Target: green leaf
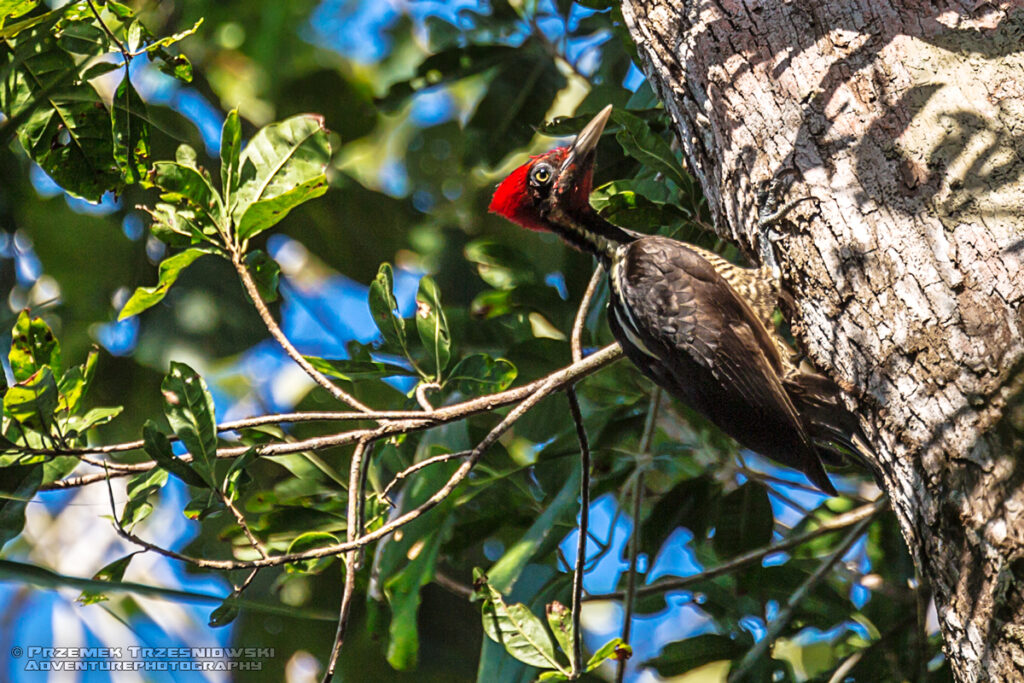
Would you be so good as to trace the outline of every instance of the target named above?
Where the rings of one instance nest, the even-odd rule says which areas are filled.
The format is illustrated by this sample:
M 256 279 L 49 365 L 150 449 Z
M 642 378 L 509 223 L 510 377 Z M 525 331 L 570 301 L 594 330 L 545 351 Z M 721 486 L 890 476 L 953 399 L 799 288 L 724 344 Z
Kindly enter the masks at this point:
M 544 556 L 553 549 L 562 539 L 561 529 L 571 526 L 575 519 L 580 482 L 580 468 L 573 468 L 572 473 L 563 483 L 559 492 L 543 512 L 534 522 L 524 535 L 506 549 L 505 553 L 492 567 L 487 573 L 491 587 L 503 593 L 508 593 L 513 589 L 523 569 L 532 558 Z
M 771 541 L 774 519 L 770 501 L 766 487 L 759 482 L 749 481 L 723 497 L 716 523 L 713 547 L 720 557 L 727 559 L 748 551 L 765 546 Z
M 16 18 L 25 14 L 32 10 L 39 4 L 39 0 L 0 0 L 0 26 L 3 26 L 5 20 L 12 18 Z
M 118 320 L 123 320 L 142 312 L 162 301 L 171 287 L 176 281 L 182 272 L 196 260 L 206 254 L 219 253 L 215 250 L 204 247 L 192 247 L 161 261 L 158 271 L 158 285 L 151 287 L 138 287 L 119 313 Z
M 538 282 L 540 278 L 534 263 L 523 251 L 495 241 L 486 239 L 479 239 L 469 243 L 464 249 L 464 255 L 467 260 L 476 264 L 479 275 L 489 286 L 502 290 L 511 289 L 518 285 Z
M 236 619 L 241 611 L 235 605 L 225 602 L 216 608 L 211 614 L 208 621 L 208 626 L 212 628 L 222 627 L 230 624 Z
M 60 395 L 60 409 L 72 413 L 76 411 L 90 384 L 95 374 L 95 369 L 98 356 L 98 351 L 94 348 L 89 351 L 85 364 L 73 367 L 63 374 L 58 383 L 58 388 Z
M 42 482 L 43 476 L 43 467 L 40 463 L 31 465 L 13 465 L 0 468 L 0 550 L 9 541 L 18 536 L 22 531 L 25 519 L 24 512 L 29 501 L 33 498 Z
M 288 554 L 305 552 L 323 547 L 336 545 L 340 542 L 333 534 L 316 531 L 310 531 L 302 534 L 294 539 L 290 544 L 287 551 Z M 330 556 L 287 563 L 284 569 L 290 573 L 300 573 L 313 574 L 318 573 L 328 566 L 334 558 Z
M 150 228 L 153 236 L 171 246 L 186 247 L 208 240 L 204 231 L 204 227 L 215 232 L 216 228 L 205 210 L 195 210 L 184 204 L 177 206 L 162 202 L 156 204 L 153 208 L 141 207 L 150 215 L 152 222 Z
M 10 387 L 4 397 L 4 412 L 22 425 L 39 431 L 45 434 L 52 435 L 59 397 L 56 384 L 50 366 L 44 366 L 30 377 Z
M 12 344 L 9 356 L 12 373 L 16 382 L 24 381 L 36 373 L 41 367 L 47 366 L 51 369 L 53 376 L 61 376 L 61 357 L 60 344 L 43 318 L 32 318 L 28 310 L 24 310 L 19 314 L 12 332 Z
M 201 16 L 193 26 L 187 29 L 151 42 L 146 48 L 146 52 L 151 53 L 155 53 L 172 45 L 196 33 L 204 20 Z
M 752 643 L 748 643 L 745 639 L 733 639 L 724 635 L 704 634 L 685 640 L 669 643 L 657 657 L 643 662 L 641 666 L 654 668 L 661 677 L 668 678 L 680 675 L 711 662 L 734 659 L 743 655 Z
M 193 79 L 193 71 L 191 63 L 187 56 L 182 53 L 174 55 L 163 51 L 157 64 L 161 72 L 171 76 L 184 83 L 191 83 Z
M 155 468 L 147 472 L 140 473 L 130 478 L 126 485 L 126 499 L 120 520 L 121 525 L 129 530 L 148 516 L 154 508 L 148 499 L 165 485 L 168 479 L 168 470 L 160 468 Z
M 81 80 L 88 81 L 99 77 L 116 70 L 123 68 L 120 64 L 112 62 L 101 61 L 94 64 L 86 69 L 81 76 Z
M 271 227 L 285 217 L 292 208 L 327 191 L 325 170 L 332 153 L 322 118 L 311 115 L 301 115 L 264 127 L 253 136 L 240 158 L 242 179 L 232 213 L 239 239 L 246 240 Z
M 573 640 L 573 623 L 571 610 L 559 601 L 553 601 L 546 606 L 547 623 L 555 638 L 562 650 L 569 658 L 572 663 L 574 653 Z
M 229 210 L 234 206 L 234 194 L 238 187 L 240 167 L 241 139 L 241 124 L 237 108 L 228 112 L 222 128 L 220 155 L 221 165 L 222 195 Z
M 160 161 L 154 163 L 150 176 L 150 181 L 162 190 L 161 197 L 164 201 L 179 203 L 183 202 L 201 211 L 212 224 L 216 225 L 222 204 L 220 195 L 216 191 L 208 174 L 196 165 L 195 151 L 186 145 L 181 145 L 178 149 L 176 162 Z
M 97 582 L 120 583 L 123 579 L 124 574 L 133 557 L 143 551 L 136 551 L 114 561 L 105 566 L 92 576 L 92 580 Z M 75 601 L 82 605 L 89 605 L 108 600 L 108 596 L 103 592 L 89 589 L 83 591 Z
M 620 638 L 613 638 L 607 642 L 593 654 L 586 664 L 584 671 L 589 672 L 595 669 L 607 660 L 612 658 L 619 659 L 628 658 L 632 653 L 631 647 Z
M 225 511 L 226 507 L 223 501 L 217 493 L 212 490 L 204 488 L 196 493 L 186 505 L 183 511 L 183 513 L 187 519 L 201 522 L 211 515 Z
M 450 387 L 468 397 L 483 395 L 502 391 L 510 386 L 517 376 L 516 367 L 506 359 L 494 359 L 485 354 L 473 354 L 462 359 L 452 370 L 445 382 L 445 387 Z
M 451 342 L 449 329 L 440 298 L 440 293 L 435 283 L 431 278 L 425 276 L 421 278 L 416 299 L 416 311 L 415 318 L 417 330 L 421 340 L 428 353 L 428 358 L 432 359 L 435 378 L 440 381 L 442 373 L 450 359 Z
M 245 264 L 257 286 L 261 298 L 268 303 L 278 300 L 278 291 L 280 272 L 280 268 L 276 261 L 262 250 L 256 250 L 246 255 Z
M 71 55 L 58 47 L 49 25 L 58 15 L 51 14 L 27 20 L 35 25 L 22 31 L 14 41 L 13 53 L 0 85 L 0 110 L 12 121 L 20 122 L 16 127 L 18 139 L 25 151 L 53 180 L 70 194 L 93 202 L 99 201 L 105 191 L 120 188 L 120 174 L 114 162 L 110 118 L 102 99 L 89 82 L 79 80 L 77 67 Z M 12 25 L 3 30 L 3 34 L 10 34 L 16 28 Z
M 371 313 L 377 326 L 384 338 L 385 343 L 402 352 L 404 356 L 409 356 L 405 325 L 405 320 L 399 315 L 397 301 L 394 295 L 394 279 L 392 267 L 389 263 L 382 263 L 369 289 L 369 305 Z
M 521 603 L 506 605 L 501 594 L 486 582 L 486 576 L 474 581 L 483 600 L 482 607 L 483 628 L 489 638 L 502 645 L 511 656 L 527 664 L 543 669 L 556 669 L 564 674 L 568 673 L 556 657 L 552 640 L 540 619 Z
M 72 22 L 60 29 L 57 38 L 58 45 L 64 50 L 76 54 L 95 56 L 109 51 L 109 39 L 106 33 L 98 27 L 88 22 Z
M 201 488 L 207 486 L 207 482 L 193 469 L 191 465 L 175 456 L 171 444 L 166 435 L 159 431 L 152 420 L 147 420 L 143 428 L 144 450 L 157 464 L 189 485 Z
M 622 126 L 615 138 L 627 154 L 640 162 L 661 172 L 681 189 L 687 188 L 689 184 L 686 174 L 669 145 L 664 139 L 652 132 L 648 124 L 642 119 L 620 108 L 612 111 L 612 120 Z
M 401 536 L 382 541 L 378 551 L 378 567 L 381 587 L 390 607 L 391 617 L 388 629 L 387 661 L 398 670 L 410 670 L 416 668 L 419 651 L 418 616 L 421 588 L 433 580 L 441 546 L 455 521 L 453 513 L 456 501 L 450 496 L 404 528 Z M 459 464 L 452 462 L 435 465 L 417 474 L 403 492 L 400 513 L 413 509 L 431 496 L 454 471 Z M 435 445 L 423 455 L 437 454 Z
M 150 154 L 149 135 L 145 104 L 134 88 L 126 72 L 114 95 L 112 117 L 113 157 L 121 171 L 122 179 L 127 183 L 137 183 L 145 179 Z
M 720 486 L 710 475 L 702 475 L 697 477 L 685 479 L 660 497 L 643 523 L 641 536 L 647 549 L 655 554 L 676 528 L 684 527 L 691 531 L 695 539 L 699 541 L 704 539 L 710 524 L 715 501 L 720 494 Z
M 229 501 L 233 501 L 238 497 L 239 493 L 238 488 L 241 479 L 246 476 L 246 468 L 258 458 L 258 454 L 255 448 L 249 448 L 240 456 L 234 459 L 228 469 L 225 473 L 222 485 L 222 489 Z
M 82 436 L 90 429 L 110 422 L 124 411 L 122 406 L 114 406 L 110 407 L 100 407 L 94 408 L 81 415 L 70 415 L 64 422 L 64 430 L 66 438 L 77 438 Z
M 127 19 L 133 17 L 135 12 L 129 7 L 115 0 L 106 0 L 105 5 L 112 13 L 120 19 Z
M 193 456 L 193 466 L 206 482 L 213 486 L 214 467 L 216 459 L 217 439 L 213 400 L 202 377 L 186 364 L 171 361 L 169 372 L 161 384 L 164 401 L 165 414 L 172 429 Z
M 342 359 L 332 360 L 311 356 L 305 356 L 311 365 L 320 372 L 330 377 L 352 382 L 360 380 L 377 379 L 394 376 L 406 376 L 416 374 L 402 366 L 384 362 Z

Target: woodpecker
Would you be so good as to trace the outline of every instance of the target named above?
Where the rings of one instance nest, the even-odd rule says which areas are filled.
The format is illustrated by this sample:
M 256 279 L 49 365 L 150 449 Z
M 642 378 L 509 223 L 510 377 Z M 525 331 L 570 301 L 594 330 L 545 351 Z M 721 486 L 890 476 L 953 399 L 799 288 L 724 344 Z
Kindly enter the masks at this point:
M 610 104 L 586 125 L 570 146 L 552 149 L 514 170 L 497 188 L 488 209 L 529 230 L 554 232 L 572 247 L 594 255 L 604 267 L 610 284 L 608 315 L 610 329 L 626 355 L 647 377 L 698 412 L 744 447 L 801 472 L 824 493 L 837 495 L 822 463 L 837 464 L 845 454 L 868 463 L 866 442 L 856 418 L 842 406 L 839 388 L 827 377 L 797 366 L 793 352 L 777 332 L 771 320 L 780 290 L 770 268 L 743 268 L 699 247 L 661 236 L 649 236 L 616 226 L 599 215 L 590 204 L 597 144 L 612 112 Z

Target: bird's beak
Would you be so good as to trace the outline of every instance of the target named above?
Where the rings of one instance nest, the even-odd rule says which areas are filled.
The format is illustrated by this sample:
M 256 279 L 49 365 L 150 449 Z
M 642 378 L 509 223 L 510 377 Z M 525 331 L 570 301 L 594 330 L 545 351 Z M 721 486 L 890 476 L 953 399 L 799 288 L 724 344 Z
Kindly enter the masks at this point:
M 612 112 L 612 104 L 604 108 L 583 128 L 574 141 L 561 166 L 562 174 L 574 165 L 579 169 L 587 169 L 592 165 L 598 143 Z

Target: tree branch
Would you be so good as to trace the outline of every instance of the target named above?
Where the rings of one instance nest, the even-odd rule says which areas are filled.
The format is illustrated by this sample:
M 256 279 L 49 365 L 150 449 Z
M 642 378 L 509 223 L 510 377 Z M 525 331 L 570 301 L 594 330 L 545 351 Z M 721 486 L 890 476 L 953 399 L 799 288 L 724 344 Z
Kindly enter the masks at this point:
M 798 588 L 792 593 L 784 607 L 767 627 L 765 635 L 747 653 L 736 668 L 731 671 L 728 678 L 729 683 L 741 681 L 760 658 L 764 655 L 793 617 L 796 608 L 804 598 L 828 573 L 866 529 L 873 519 L 874 513 L 857 523 L 840 544 Z
M 371 413 L 373 410 L 337 386 L 313 367 L 291 343 L 277 324 L 259 293 L 257 286 L 241 258 L 241 253 L 236 246 L 229 244 L 231 259 L 245 289 L 264 324 L 270 333 L 283 349 L 288 356 L 297 364 L 318 384 L 329 392 L 337 399 L 364 413 Z
M 327 683 L 333 679 L 348 623 L 352 601 L 355 589 L 355 577 L 357 569 L 359 549 L 353 548 L 344 554 L 345 579 L 336 634 L 327 669 L 323 681 Z M 361 440 L 356 446 L 351 457 L 347 510 L 346 538 L 349 543 L 355 542 L 363 530 L 362 515 L 362 464 L 367 442 Z
M 624 617 L 622 633 L 622 641 L 628 645 L 631 637 L 631 627 L 636 595 L 636 576 L 641 534 L 640 523 L 642 499 L 644 488 L 645 469 L 647 465 L 648 453 L 656 424 L 661 397 L 661 389 L 656 386 L 651 395 L 651 402 L 638 452 L 644 462 L 639 462 L 635 474 L 633 493 L 633 506 L 632 511 L 633 529 L 630 539 L 627 584 L 624 600 Z M 616 683 L 623 683 L 629 657 L 618 658 L 616 673 Z
M 685 589 L 695 584 L 721 576 L 763 559 L 768 556 L 797 546 L 824 535 L 846 528 L 863 520 L 875 516 L 888 505 L 888 500 L 884 495 L 875 501 L 823 522 L 816 528 L 806 533 L 790 537 L 772 545 L 746 553 L 716 567 L 688 576 L 674 579 L 662 580 L 636 589 L 639 596 Z M 620 600 L 624 598 L 624 592 L 615 592 L 588 596 L 585 601 L 612 600 Z
M 413 411 L 411 419 L 383 420 L 381 426 L 374 429 L 357 430 L 290 442 L 268 444 L 257 447 L 258 455 L 278 455 L 352 444 L 363 438 L 378 438 L 426 429 L 516 403 L 532 395 L 550 382 L 558 389 L 589 375 L 620 358 L 622 353 L 618 344 L 612 344 L 593 353 L 576 363 L 522 386 L 449 406 L 438 408 L 431 413 Z M 149 471 L 157 465 L 152 460 L 120 467 L 119 471 L 66 478 L 43 486 L 41 490 L 72 488 L 101 481 L 107 477 L 126 476 L 133 473 Z M 75 455 L 137 449 L 142 447 L 142 441 L 92 449 L 59 449 L 40 451 L 47 455 Z M 286 415 L 288 421 L 297 421 L 297 416 L 305 416 L 309 419 L 331 419 L 339 415 L 347 419 L 355 419 L 352 413 L 296 413 Z M 247 446 L 222 448 L 218 450 L 217 458 L 234 458 L 248 451 Z M 253 424 L 252 420 L 227 423 L 217 428 L 221 431 L 240 428 L 239 423 Z M 185 454 L 180 458 L 187 462 L 191 461 L 191 455 Z

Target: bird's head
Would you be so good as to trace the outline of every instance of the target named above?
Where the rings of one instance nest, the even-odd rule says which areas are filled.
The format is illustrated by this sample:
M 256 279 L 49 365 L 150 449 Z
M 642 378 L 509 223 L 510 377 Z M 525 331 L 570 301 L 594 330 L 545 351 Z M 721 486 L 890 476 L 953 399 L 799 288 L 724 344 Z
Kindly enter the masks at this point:
M 567 219 L 578 218 L 581 213 L 591 211 L 589 203 L 597 144 L 613 109 L 609 105 L 603 109 L 585 126 L 570 146 L 555 148 L 544 154 L 532 157 L 530 161 L 514 170 L 497 188 L 490 204 L 489 211 L 503 216 L 509 220 L 531 230 L 549 231 L 553 229 L 552 223 Z

